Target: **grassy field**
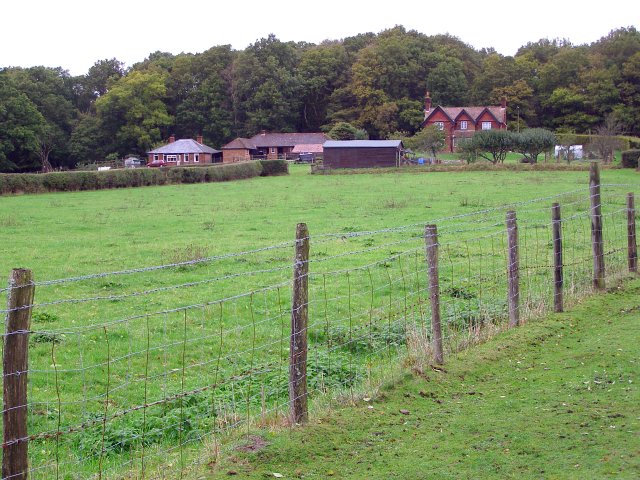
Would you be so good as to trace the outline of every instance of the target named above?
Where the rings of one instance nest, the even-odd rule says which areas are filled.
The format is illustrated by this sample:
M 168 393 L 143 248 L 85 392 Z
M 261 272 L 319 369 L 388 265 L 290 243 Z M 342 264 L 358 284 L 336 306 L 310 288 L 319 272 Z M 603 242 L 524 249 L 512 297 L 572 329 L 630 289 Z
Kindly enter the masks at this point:
M 434 478 L 532 479 L 542 478 L 565 479 L 608 478 L 631 479 L 640 477 L 640 458 L 638 368 L 640 349 L 638 345 L 640 281 L 634 280 L 626 286 L 588 300 L 570 312 L 557 314 L 505 333 L 482 345 L 452 357 L 443 370 L 428 370 L 422 375 L 404 374 L 395 386 L 383 389 L 372 398 L 360 398 L 351 406 L 335 407 L 312 421 L 308 427 L 282 431 L 254 430 L 250 438 L 239 439 L 234 449 L 226 450 L 215 463 L 188 478 L 273 478 L 275 472 L 283 478 L 325 479 L 411 479 Z
M 590 291 L 588 172 L 546 172 L 500 171 L 429 173 L 412 171 L 375 175 L 309 175 L 307 166 L 292 166 L 290 176 L 249 179 L 245 181 L 0 198 L 0 223 L 5 241 L 0 256 L 0 272 L 16 267 L 32 268 L 37 284 L 31 339 L 29 431 L 36 435 L 31 444 L 33 478 L 82 478 L 93 474 L 138 476 L 169 458 L 184 466 L 212 436 L 253 422 L 256 416 L 276 418 L 287 411 L 287 368 L 291 270 L 296 222 L 307 222 L 311 233 L 309 378 L 313 399 L 326 391 L 352 390 L 363 384 L 373 386 L 402 355 L 410 338 L 429 339 L 423 224 L 436 221 L 441 234 L 443 312 L 448 350 L 464 348 L 466 332 L 486 327 L 499 330 L 505 317 L 504 278 L 505 258 L 504 204 L 516 203 L 521 226 L 523 318 L 548 308 L 550 287 L 549 207 L 552 201 L 562 201 L 566 222 L 567 295 L 574 299 Z M 625 237 L 624 192 L 636 190 L 636 171 L 607 169 L 602 173 L 605 220 L 609 273 L 623 270 Z M 159 270 L 150 266 L 173 265 Z

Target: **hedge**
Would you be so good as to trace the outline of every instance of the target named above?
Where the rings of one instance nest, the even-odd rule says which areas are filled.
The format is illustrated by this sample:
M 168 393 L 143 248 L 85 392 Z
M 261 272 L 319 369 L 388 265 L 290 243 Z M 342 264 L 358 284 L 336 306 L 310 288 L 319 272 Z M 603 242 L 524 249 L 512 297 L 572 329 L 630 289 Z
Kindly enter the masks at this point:
M 640 149 L 632 149 L 634 150 L 629 150 L 622 152 L 621 157 L 621 161 L 622 167 L 627 168 L 638 168 L 638 163 L 640 156 Z
M 260 176 L 288 174 L 288 163 L 283 160 L 270 160 L 198 167 L 176 167 L 123 169 L 103 171 L 79 171 L 57 172 L 42 174 L 0 174 L 0 195 L 28 193 L 40 193 L 62 191 L 77 191 L 173 184 L 216 182 L 244 179 Z

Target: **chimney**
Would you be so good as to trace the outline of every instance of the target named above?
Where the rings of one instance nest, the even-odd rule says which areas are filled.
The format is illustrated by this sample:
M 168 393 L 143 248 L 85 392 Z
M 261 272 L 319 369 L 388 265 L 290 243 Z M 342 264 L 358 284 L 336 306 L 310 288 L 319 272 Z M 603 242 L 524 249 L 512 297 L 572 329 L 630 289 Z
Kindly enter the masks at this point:
M 169 138 L 169 143 L 174 143 L 175 141 L 175 136 L 173 133 Z
M 507 101 L 506 96 L 502 96 L 504 97 L 501 97 L 501 108 L 506 109 L 507 105 Z
M 202 144 L 203 144 L 203 137 L 200 133 L 200 135 L 197 135 L 196 140 L 197 143 Z
M 425 114 L 427 114 L 430 112 L 431 108 L 431 99 L 429 91 L 427 91 L 425 95 Z
M 261 134 L 262 136 L 266 136 L 266 130 L 261 130 Z

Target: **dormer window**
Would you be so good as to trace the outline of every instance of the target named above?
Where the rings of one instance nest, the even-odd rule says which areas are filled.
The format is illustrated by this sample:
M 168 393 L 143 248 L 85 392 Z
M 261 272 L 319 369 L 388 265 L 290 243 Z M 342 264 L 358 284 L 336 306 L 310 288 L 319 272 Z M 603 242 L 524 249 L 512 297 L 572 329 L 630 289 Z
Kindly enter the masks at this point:
M 444 130 L 444 122 L 439 121 L 435 121 L 434 124 L 439 130 Z
M 490 130 L 492 127 L 492 123 L 489 121 L 484 121 L 486 122 L 482 122 L 482 130 Z
M 468 128 L 468 122 L 466 121 L 460 121 L 460 130 L 467 130 Z

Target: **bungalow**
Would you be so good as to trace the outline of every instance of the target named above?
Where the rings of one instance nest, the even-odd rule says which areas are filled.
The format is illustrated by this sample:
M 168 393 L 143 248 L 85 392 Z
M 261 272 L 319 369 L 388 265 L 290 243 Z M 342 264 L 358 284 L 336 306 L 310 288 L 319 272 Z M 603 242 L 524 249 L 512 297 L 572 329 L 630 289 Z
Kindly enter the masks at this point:
M 283 158 L 296 158 L 299 152 L 294 152 L 295 147 L 301 145 L 305 145 L 305 152 L 303 153 L 318 151 L 324 142 L 328 139 L 324 133 L 269 133 L 262 131 L 261 133 L 249 138 L 237 138 L 222 147 L 222 157 L 224 163 L 243 161 L 258 158 L 274 159 Z
M 445 151 L 453 152 L 460 138 L 469 138 L 477 131 L 481 130 L 498 129 L 502 130 L 507 129 L 507 118 L 506 114 L 507 108 L 506 98 L 503 98 L 500 106 L 451 107 L 436 106 L 432 110 L 431 99 L 428 91 L 425 98 L 424 120 L 422 124 L 422 128 L 432 125 L 435 125 L 446 132 L 446 142 Z
M 220 162 L 221 152 L 203 144 L 203 137 L 198 135 L 196 140 L 190 139 L 180 139 L 176 140 L 172 134 L 169 139 L 169 143 L 161 147 L 147 152 L 149 165 L 153 162 L 159 163 L 163 162 L 168 165 L 195 165 Z

